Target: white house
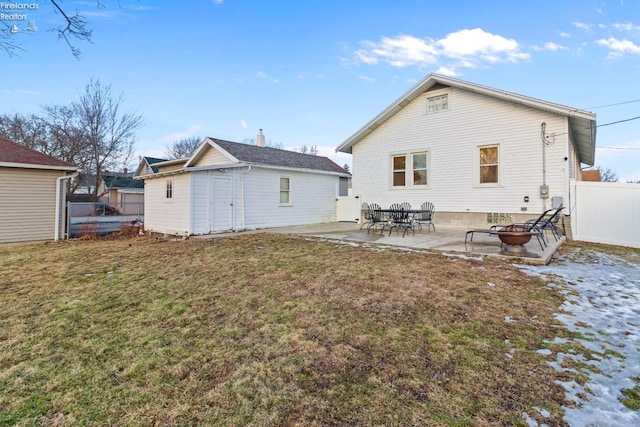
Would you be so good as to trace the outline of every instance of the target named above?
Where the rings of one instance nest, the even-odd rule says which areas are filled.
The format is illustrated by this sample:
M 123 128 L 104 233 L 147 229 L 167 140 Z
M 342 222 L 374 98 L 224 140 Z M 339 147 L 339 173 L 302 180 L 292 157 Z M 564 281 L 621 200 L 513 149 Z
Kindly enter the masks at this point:
M 596 121 L 593 113 L 431 73 L 341 144 L 336 150 L 353 154 L 353 193 L 363 202 L 376 202 L 384 207 L 396 202 L 409 202 L 415 207 L 426 201 L 434 203 L 436 211 L 434 223 L 447 227 L 483 227 L 490 223 L 500 223 L 535 217 L 554 203 L 565 205 L 564 215 L 571 215 L 575 201 L 571 183 L 581 179 L 581 165 L 594 165 Z
M 349 173 L 326 157 L 303 154 L 264 146 L 243 144 L 207 137 L 190 158 L 152 163 L 154 168 L 140 167 L 137 179 L 144 179 L 145 185 L 144 199 L 145 221 L 145 230 L 167 234 L 194 235 L 218 232 L 329 222 L 336 221 L 336 198 L 340 195 L 346 195 Z M 265 135 L 259 134 L 258 143 L 263 143 Z
M 58 240 L 64 236 L 65 212 L 65 196 L 68 180 L 76 175 L 77 167 L 68 163 L 33 150 L 25 146 L 0 137 L 0 243 L 25 241 Z

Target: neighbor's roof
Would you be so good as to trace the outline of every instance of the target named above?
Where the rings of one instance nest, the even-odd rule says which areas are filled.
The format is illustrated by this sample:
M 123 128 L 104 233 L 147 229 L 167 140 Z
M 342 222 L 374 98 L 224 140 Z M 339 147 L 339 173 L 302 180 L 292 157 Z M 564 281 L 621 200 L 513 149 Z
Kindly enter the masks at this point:
M 596 125 L 596 115 L 590 112 L 553 103 L 460 80 L 436 74 L 430 74 L 418 83 L 341 144 L 335 151 L 351 153 L 354 145 L 385 122 L 399 111 L 432 87 L 438 84 L 461 89 L 485 95 L 560 115 L 567 116 L 581 162 L 593 166 L 595 155 Z
M 78 170 L 75 166 L 71 164 L 31 149 L 27 147 L 4 138 L 0 137 L 0 166 L 9 167 L 44 169 L 64 170 L 73 171 Z
M 105 174 L 103 177 L 104 184 L 106 188 L 112 189 L 133 188 L 144 188 L 144 182 L 142 181 L 133 179 L 133 174 L 129 174 L 125 175 L 121 174 Z
M 233 142 L 212 138 L 207 138 L 213 143 L 240 162 L 249 164 L 264 165 L 287 168 L 298 169 L 305 169 L 337 173 L 348 175 L 350 173 L 328 158 L 323 156 L 318 156 L 269 147 L 262 147 L 254 145 Z
M 152 166 L 152 165 L 166 161 L 168 159 L 163 159 L 145 156 L 144 159 L 149 166 L 150 166 L 153 171 L 153 172 L 157 173 L 158 171 L 158 167 L 156 166 Z

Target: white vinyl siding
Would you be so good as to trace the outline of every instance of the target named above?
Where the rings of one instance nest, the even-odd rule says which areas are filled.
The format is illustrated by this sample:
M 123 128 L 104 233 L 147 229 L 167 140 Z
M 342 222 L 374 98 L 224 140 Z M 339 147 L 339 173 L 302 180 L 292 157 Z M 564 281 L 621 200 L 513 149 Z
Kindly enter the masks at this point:
M 56 179 L 66 173 L 59 171 L 0 167 L 0 243 L 24 241 L 53 240 L 55 232 Z
M 245 228 L 250 229 L 330 222 L 336 221 L 336 203 L 338 183 L 338 178 L 334 175 L 288 171 L 286 176 L 290 178 L 291 185 L 290 189 L 292 205 L 284 206 L 279 203 L 280 178 L 284 175 L 276 169 L 263 168 L 255 166 L 244 175 Z
M 446 114 L 424 114 L 424 108 L 429 92 L 417 98 L 352 147 L 353 151 L 353 193 L 358 194 L 363 201 L 377 203 L 383 206 L 405 201 L 417 206 L 426 201 L 433 202 L 439 212 L 521 212 L 524 196 L 529 196 L 530 201 L 526 206 L 530 212 L 541 212 L 543 202 L 538 196 L 538 189 L 542 182 L 542 143 L 540 139 L 540 124 L 546 122 L 546 132 L 556 134 L 554 143 L 546 147 L 546 181 L 550 188 L 550 196 L 563 196 L 567 201 L 566 167 L 568 123 L 565 117 L 530 108 L 471 92 L 453 88 L 449 92 L 449 103 L 455 102 L 455 108 L 449 109 Z M 390 160 L 393 155 L 425 152 L 424 142 L 428 140 L 428 185 L 419 191 L 412 187 L 398 188 L 390 186 Z M 477 146 L 500 145 L 500 185 L 489 188 L 476 187 Z
M 233 162 L 230 159 L 220 152 L 213 147 L 209 146 L 195 163 L 190 166 L 212 165 L 219 164 L 229 164 Z
M 191 187 L 189 174 L 177 174 L 170 177 L 160 177 L 145 180 L 145 191 L 144 195 L 145 207 L 145 230 L 162 233 L 186 235 L 191 233 L 190 207 Z M 172 199 L 166 199 L 167 186 L 166 181 L 170 178 L 172 181 Z

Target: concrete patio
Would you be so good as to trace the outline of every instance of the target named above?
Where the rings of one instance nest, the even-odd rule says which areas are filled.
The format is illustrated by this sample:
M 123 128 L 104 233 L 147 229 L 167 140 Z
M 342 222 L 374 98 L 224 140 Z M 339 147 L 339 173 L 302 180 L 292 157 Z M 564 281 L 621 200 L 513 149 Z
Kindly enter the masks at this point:
M 418 249 L 460 253 L 470 256 L 489 256 L 512 260 L 529 264 L 544 265 L 548 264 L 553 255 L 564 241 L 564 236 L 560 241 L 556 242 L 553 236 L 549 236 L 549 242 L 543 251 L 539 246 L 537 239 L 533 238 L 525 246 L 530 255 L 526 257 L 501 254 L 501 245 L 498 236 L 480 233 L 475 234 L 472 241 L 465 242 L 466 229 L 458 229 L 438 227 L 436 231 L 429 232 L 425 229 L 414 233 L 409 232 L 405 237 L 393 231 L 390 236 L 388 230 L 382 235 L 379 230 L 367 232 L 366 227 L 360 230 L 360 224 L 348 222 L 336 222 L 267 229 L 260 231 L 319 237 L 323 238 L 359 242 L 366 242 L 377 245 L 388 245 Z

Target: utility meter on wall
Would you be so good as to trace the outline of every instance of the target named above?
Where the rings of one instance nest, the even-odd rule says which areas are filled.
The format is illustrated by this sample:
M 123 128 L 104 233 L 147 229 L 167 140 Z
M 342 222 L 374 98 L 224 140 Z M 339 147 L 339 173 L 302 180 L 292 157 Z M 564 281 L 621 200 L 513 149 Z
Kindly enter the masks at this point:
M 549 197 L 549 186 L 547 185 L 541 185 L 540 188 L 540 198 L 543 199 L 548 199 Z

